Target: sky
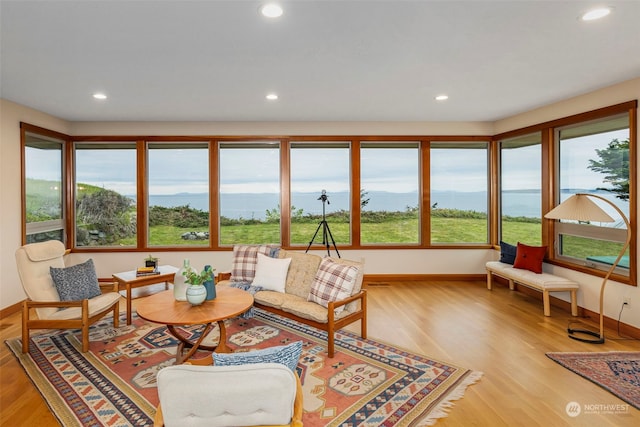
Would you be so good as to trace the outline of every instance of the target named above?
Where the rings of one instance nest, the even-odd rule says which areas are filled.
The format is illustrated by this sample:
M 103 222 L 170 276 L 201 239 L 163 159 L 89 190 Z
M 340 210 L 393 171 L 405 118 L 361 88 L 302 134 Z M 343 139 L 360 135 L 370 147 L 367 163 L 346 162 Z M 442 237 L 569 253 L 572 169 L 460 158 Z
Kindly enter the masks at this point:
M 150 194 L 208 193 L 208 162 L 206 150 L 151 149 L 149 156 Z M 221 191 L 234 193 L 279 193 L 279 153 L 276 147 L 264 149 L 224 149 L 220 158 Z M 330 192 L 348 191 L 349 176 L 348 149 L 293 149 L 291 156 L 291 172 L 292 192 L 320 192 L 323 188 Z M 361 159 L 363 188 L 369 191 L 418 192 L 417 176 L 419 165 L 416 150 L 386 149 L 363 149 Z M 76 150 L 77 181 L 111 189 L 125 195 L 135 195 L 136 164 L 134 150 L 121 150 L 111 149 L 97 153 L 92 150 Z M 431 190 L 486 191 L 487 174 L 486 165 L 486 151 L 461 149 L 457 150 L 434 150 L 431 155 Z M 589 159 L 597 158 L 595 149 L 602 146 L 602 140 L 594 137 L 575 138 L 567 147 L 571 159 L 572 181 L 563 182 L 563 187 L 592 189 L 602 186 L 603 175 L 588 169 Z M 509 179 L 502 183 L 504 190 L 535 188 L 540 189 L 539 159 L 532 159 L 527 154 L 509 157 Z M 44 150 L 29 150 L 27 156 L 27 177 L 42 179 L 59 179 L 59 166 L 50 161 L 51 152 Z M 610 133 L 606 138 L 627 138 L 628 130 Z M 531 151 L 531 156 L 539 156 L 539 149 Z

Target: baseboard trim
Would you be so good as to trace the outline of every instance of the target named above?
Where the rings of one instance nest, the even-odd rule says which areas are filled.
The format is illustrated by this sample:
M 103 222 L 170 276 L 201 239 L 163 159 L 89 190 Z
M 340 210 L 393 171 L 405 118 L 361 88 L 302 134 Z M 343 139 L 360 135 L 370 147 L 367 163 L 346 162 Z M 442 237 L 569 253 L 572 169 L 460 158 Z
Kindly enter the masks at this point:
M 12 305 L 6 307 L 0 310 L 0 320 L 11 315 L 21 311 L 23 302 L 23 300 Z
M 595 331 L 599 331 L 599 319 L 600 317 L 598 313 L 579 306 L 578 307 L 578 315 L 575 319 L 581 321 L 592 323 Z M 626 338 L 640 339 L 640 329 L 630 325 L 620 322 L 620 331 L 621 339 Z M 516 283 L 515 290 L 523 294 L 536 299 L 542 302 L 543 299 L 542 292 Z M 569 301 L 562 300 L 550 294 L 550 305 L 560 309 L 571 314 L 571 305 Z M 604 325 L 606 329 L 618 330 L 618 320 L 604 316 Z M 501 286 L 508 287 L 507 280 L 494 275 L 494 286 L 497 282 Z M 611 340 L 616 338 L 608 337 Z M 607 333 L 604 337 L 607 338 Z
M 402 285 L 398 282 L 432 281 L 482 281 L 486 282 L 486 274 L 365 274 L 363 280 L 364 285 L 373 284 L 377 284 L 395 282 L 394 285 Z

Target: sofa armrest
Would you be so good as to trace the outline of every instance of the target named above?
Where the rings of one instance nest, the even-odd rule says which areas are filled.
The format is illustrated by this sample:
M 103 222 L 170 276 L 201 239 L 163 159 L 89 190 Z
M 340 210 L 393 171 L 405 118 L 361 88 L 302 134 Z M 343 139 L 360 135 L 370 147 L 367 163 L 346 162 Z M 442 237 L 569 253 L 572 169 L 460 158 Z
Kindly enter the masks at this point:
M 231 272 L 221 272 L 217 274 L 216 279 L 217 281 L 230 280 L 231 278 Z
M 118 282 L 115 281 L 111 279 L 99 279 L 98 282 L 100 288 L 102 293 L 107 292 L 117 292 L 119 291 Z
M 357 300 L 364 300 L 366 297 L 366 290 L 362 289 L 360 292 L 342 300 L 336 301 L 330 301 L 328 304 L 328 308 L 331 312 L 331 310 Z

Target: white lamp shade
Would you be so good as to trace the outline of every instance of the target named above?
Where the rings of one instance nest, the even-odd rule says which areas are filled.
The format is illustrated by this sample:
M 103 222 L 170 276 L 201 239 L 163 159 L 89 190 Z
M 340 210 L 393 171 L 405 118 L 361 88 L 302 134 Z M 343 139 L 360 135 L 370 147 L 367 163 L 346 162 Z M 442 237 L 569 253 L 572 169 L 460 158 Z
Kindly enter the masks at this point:
M 575 194 L 547 213 L 544 217 L 550 219 L 557 219 L 572 220 L 586 222 L 612 222 L 616 221 L 594 202 L 589 197 L 587 194 Z

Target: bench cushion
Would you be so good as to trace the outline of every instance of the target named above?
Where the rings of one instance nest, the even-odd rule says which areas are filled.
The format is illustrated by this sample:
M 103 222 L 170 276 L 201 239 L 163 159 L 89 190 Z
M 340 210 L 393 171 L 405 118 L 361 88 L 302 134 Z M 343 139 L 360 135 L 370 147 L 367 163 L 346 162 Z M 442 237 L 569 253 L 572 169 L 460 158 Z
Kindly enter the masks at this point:
M 530 285 L 537 288 L 549 290 L 561 288 L 562 289 L 569 289 L 573 288 L 578 289 L 579 285 L 574 281 L 548 273 L 537 274 L 528 270 L 518 269 L 508 264 L 497 261 L 491 261 L 486 263 L 486 268 L 498 275 L 515 281 L 521 283 Z

